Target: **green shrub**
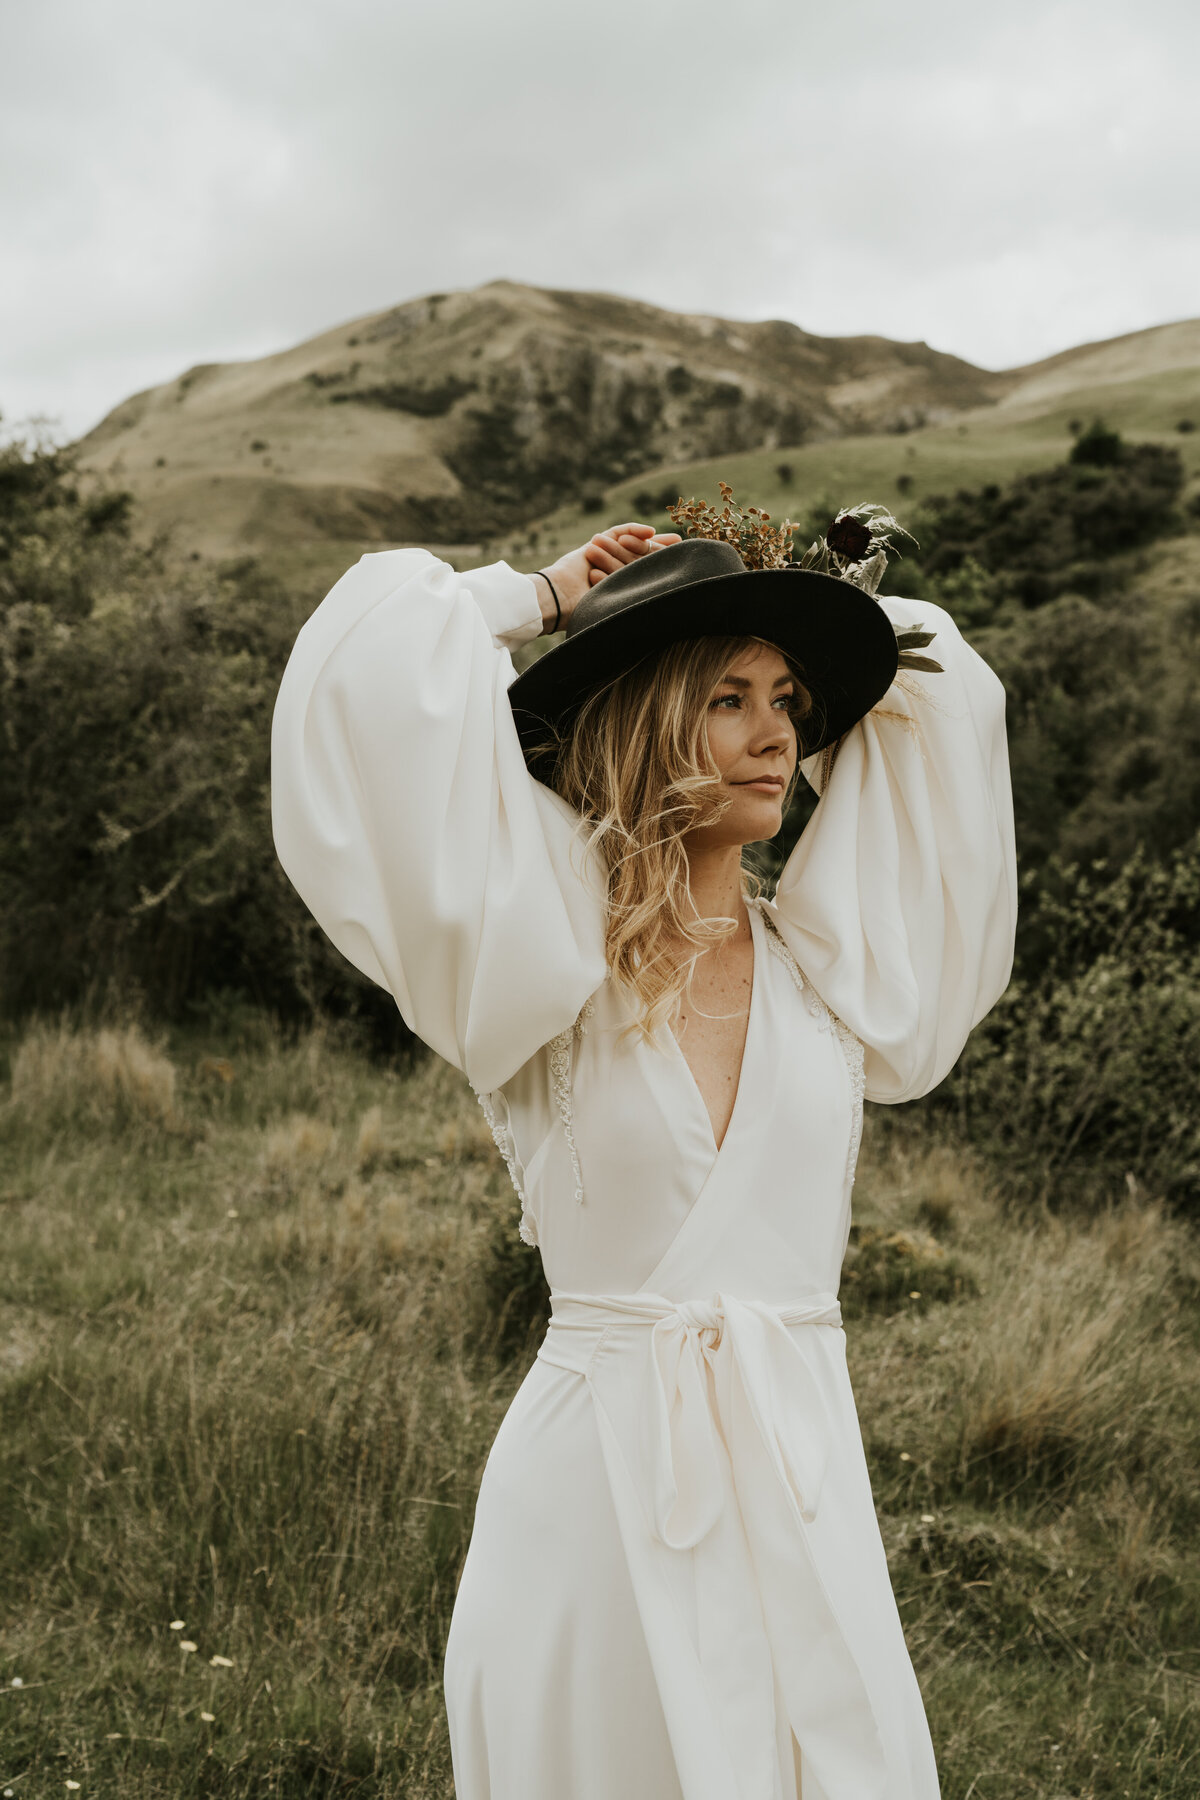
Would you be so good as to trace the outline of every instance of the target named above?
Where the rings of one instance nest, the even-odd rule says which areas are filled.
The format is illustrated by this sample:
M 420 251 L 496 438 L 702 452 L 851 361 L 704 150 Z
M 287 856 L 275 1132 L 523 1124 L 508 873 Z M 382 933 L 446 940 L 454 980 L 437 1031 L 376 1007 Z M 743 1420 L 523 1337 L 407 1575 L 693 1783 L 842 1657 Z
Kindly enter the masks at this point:
M 1055 865 L 1039 883 L 1026 881 L 1021 966 L 1006 994 L 973 1035 L 953 1076 L 942 1090 L 942 1104 L 954 1104 L 972 1140 L 994 1147 L 999 1178 L 1009 1187 L 1038 1193 L 1050 1201 L 1084 1198 L 1094 1207 L 1132 1186 L 1193 1212 L 1200 1210 L 1200 1108 L 1197 1104 L 1197 1071 L 1200 1067 L 1200 835 L 1161 865 L 1140 851 L 1119 869 Z
M 409 1036 L 390 998 L 364 980 L 330 946 L 285 878 L 273 850 L 269 794 L 270 718 L 282 669 L 312 597 L 289 595 L 249 561 L 204 575 L 168 570 L 162 550 L 132 545 L 123 495 L 78 492 L 69 453 L 15 444 L 0 454 L 0 712 L 5 736 L 0 778 L 0 1008 L 12 1014 L 59 1007 L 116 992 L 125 1011 L 140 992 L 159 1013 L 177 1017 L 214 987 L 238 991 L 289 1016 L 325 1010 L 360 1018 L 377 1043 L 399 1047 Z
M 1176 506 L 1186 476 L 1178 450 L 1155 444 L 1130 445 L 1097 421 L 1074 445 L 1067 462 L 974 491 L 930 497 L 915 525 L 919 548 L 906 553 L 906 571 L 917 566 L 926 578 L 951 575 L 971 556 L 989 573 L 994 616 L 1010 603 L 1027 608 L 1041 606 L 1065 591 L 1103 592 L 1120 585 L 1121 572 L 1107 560 L 1153 541 L 1177 523 Z

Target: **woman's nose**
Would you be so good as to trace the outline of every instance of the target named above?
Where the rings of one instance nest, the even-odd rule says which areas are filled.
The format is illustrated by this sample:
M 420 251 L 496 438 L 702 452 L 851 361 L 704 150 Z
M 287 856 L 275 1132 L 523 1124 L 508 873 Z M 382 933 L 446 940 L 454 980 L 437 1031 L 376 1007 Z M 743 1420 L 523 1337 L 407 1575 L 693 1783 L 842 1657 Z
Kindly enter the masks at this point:
M 761 716 L 755 719 L 754 739 L 765 747 L 772 745 L 789 745 L 791 741 L 789 722 L 777 709 L 768 707 Z

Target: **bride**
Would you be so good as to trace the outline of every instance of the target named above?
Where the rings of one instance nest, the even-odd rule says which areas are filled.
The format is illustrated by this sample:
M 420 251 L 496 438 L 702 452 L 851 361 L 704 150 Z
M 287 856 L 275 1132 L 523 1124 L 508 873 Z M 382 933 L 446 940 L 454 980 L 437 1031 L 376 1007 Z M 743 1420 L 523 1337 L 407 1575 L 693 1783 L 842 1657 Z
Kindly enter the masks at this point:
M 300 631 L 277 698 L 272 745 L 273 823 L 281 863 L 329 937 L 357 967 L 390 991 L 410 1028 L 465 1074 L 488 1117 L 552 1291 L 552 1322 L 488 1455 L 446 1648 L 445 1688 L 458 1800 L 937 1800 L 935 1756 L 888 1576 L 849 1378 L 837 1296 L 865 1098 L 900 1103 L 938 1084 L 1009 979 L 1017 898 L 1002 685 L 938 607 L 875 595 L 887 543 L 860 507 L 797 567 L 763 522 L 735 537 L 700 518 L 683 538 L 626 522 L 530 576 L 500 562 L 462 574 L 418 548 L 363 556 Z M 744 845 L 775 837 L 799 778 L 821 797 L 769 900 L 743 865 Z M 510 653 L 545 632 L 557 641 L 517 678 Z

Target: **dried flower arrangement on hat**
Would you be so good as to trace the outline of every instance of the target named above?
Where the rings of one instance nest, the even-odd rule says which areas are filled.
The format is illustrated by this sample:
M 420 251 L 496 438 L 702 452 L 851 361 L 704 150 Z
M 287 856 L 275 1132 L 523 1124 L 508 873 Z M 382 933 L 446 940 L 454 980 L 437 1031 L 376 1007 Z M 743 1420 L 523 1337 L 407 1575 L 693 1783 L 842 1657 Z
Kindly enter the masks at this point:
M 797 523 L 788 519 L 772 525 L 770 514 L 754 506 L 741 507 L 734 503 L 731 485 L 719 482 L 723 505 L 720 512 L 703 500 L 679 500 L 665 509 L 677 528 L 687 536 L 718 539 L 734 544 L 748 570 L 794 568 L 832 575 L 850 581 L 875 598 L 893 546 L 890 535 L 895 532 L 916 542 L 884 506 L 864 502 L 839 511 L 823 535 L 817 537 L 799 559 L 794 556 L 792 539 Z M 930 673 L 942 672 L 942 664 L 921 653 L 937 634 L 912 626 L 896 633 L 900 668 Z
M 787 566 L 792 562 L 792 535 L 796 524 L 786 519 L 778 526 L 771 525 L 769 514 L 754 506 L 743 509 L 733 503 L 733 489 L 723 481 L 719 483 L 723 504 L 720 513 L 703 500 L 684 501 L 683 497 L 665 509 L 676 527 L 687 536 L 722 540 L 733 544 L 747 569 L 769 569 Z

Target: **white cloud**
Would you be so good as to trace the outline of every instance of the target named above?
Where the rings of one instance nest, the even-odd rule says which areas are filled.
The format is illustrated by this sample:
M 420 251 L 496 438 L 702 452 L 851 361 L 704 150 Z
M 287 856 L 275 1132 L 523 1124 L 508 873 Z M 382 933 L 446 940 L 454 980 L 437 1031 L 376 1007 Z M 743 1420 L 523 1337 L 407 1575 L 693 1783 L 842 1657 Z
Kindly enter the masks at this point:
M 431 6 L 371 0 L 215 0 L 184 10 L 138 0 L 46 0 L 6 15 L 0 67 L 0 230 L 6 276 L 0 296 L 0 406 L 9 420 L 39 410 L 80 431 L 126 394 L 199 361 L 258 355 L 340 321 L 426 291 L 471 285 L 496 277 L 628 293 L 681 309 L 791 318 L 813 331 L 920 338 L 995 368 L 1200 309 L 1200 251 L 1192 224 L 1198 127 L 1192 87 L 1199 16 L 1190 4 L 1017 0 L 1004 13 L 960 0 L 917 0 L 905 11 L 870 0 L 817 9 L 788 0 L 611 5 L 590 13 L 542 0 Z

